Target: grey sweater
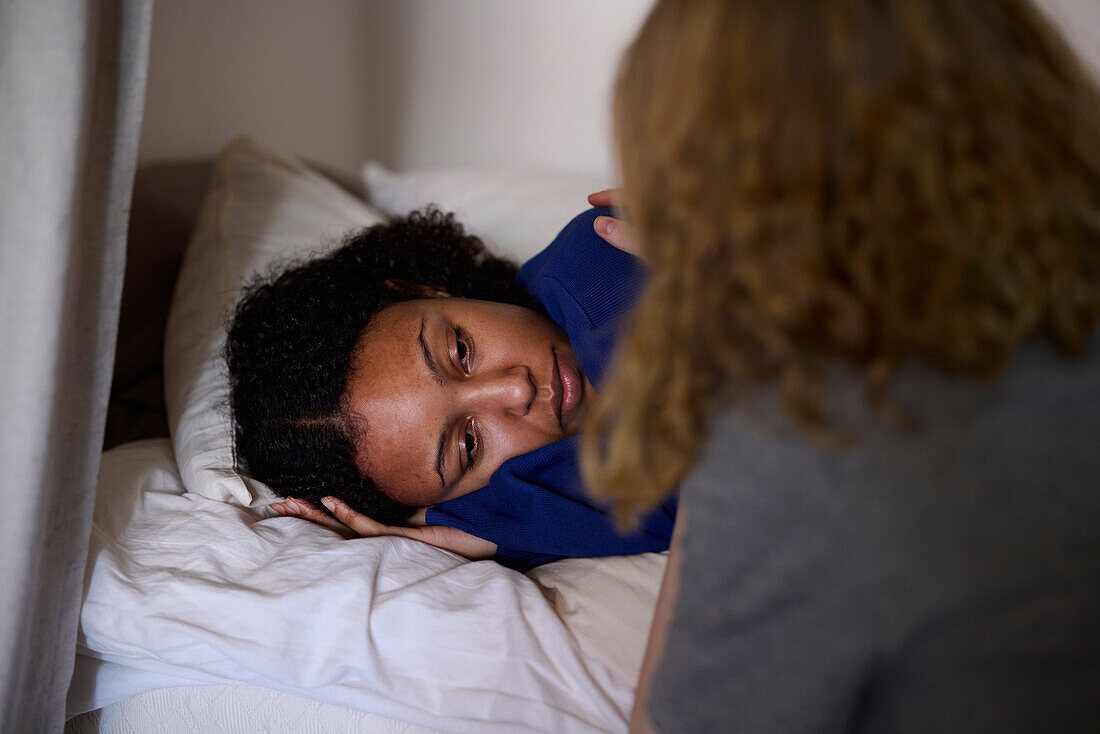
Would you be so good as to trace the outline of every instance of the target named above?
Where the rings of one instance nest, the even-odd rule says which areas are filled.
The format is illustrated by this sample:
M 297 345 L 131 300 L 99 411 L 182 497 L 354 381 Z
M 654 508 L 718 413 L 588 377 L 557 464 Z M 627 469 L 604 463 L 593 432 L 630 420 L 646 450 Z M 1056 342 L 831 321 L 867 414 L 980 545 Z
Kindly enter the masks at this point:
M 946 375 L 918 365 L 907 366 L 893 381 L 890 395 L 920 421 L 919 431 L 892 428 L 867 411 L 857 379 L 847 374 L 833 375 L 830 405 L 841 426 L 855 432 L 856 443 L 842 451 L 819 447 L 789 426 L 773 393 L 765 392 L 716 418 L 700 461 L 682 489 L 681 503 L 689 512 L 679 599 L 648 707 L 655 724 L 666 732 L 1013 732 L 1100 732 L 1100 338 L 1093 338 L 1085 359 L 1065 360 L 1044 343 L 1025 348 L 1000 380 L 990 383 Z

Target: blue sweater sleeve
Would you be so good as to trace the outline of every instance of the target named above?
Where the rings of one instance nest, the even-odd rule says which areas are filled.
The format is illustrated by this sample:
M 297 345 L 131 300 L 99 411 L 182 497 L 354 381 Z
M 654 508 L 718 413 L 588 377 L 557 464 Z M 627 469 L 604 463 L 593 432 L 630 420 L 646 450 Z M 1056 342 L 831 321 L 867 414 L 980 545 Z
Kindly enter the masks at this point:
M 497 561 L 521 570 L 564 557 L 628 554 L 668 549 L 677 503 L 675 496 L 641 518 L 637 531 L 620 535 L 606 505 L 588 496 L 578 468 L 576 437 L 569 437 L 506 461 L 492 476 L 487 487 L 428 509 L 427 523 L 454 527 L 498 544 Z M 522 267 L 517 279 L 543 304 L 551 318 L 567 332 L 581 369 L 598 390 L 620 335 L 629 325 L 629 313 L 645 280 L 645 268 L 637 258 L 606 243 L 592 229 L 596 216 L 612 214 L 609 209 L 593 209 L 576 216 L 546 248 Z
M 586 491 L 576 463 L 578 437 L 572 436 L 510 459 L 493 474 L 487 487 L 437 506 L 430 511 L 432 523 L 451 526 L 498 544 L 497 561 L 523 570 L 561 557 L 617 555 L 666 550 L 669 546 L 677 505 L 677 497 L 673 496 L 643 516 L 637 529 L 624 535 L 616 529 L 609 504 L 594 500 Z

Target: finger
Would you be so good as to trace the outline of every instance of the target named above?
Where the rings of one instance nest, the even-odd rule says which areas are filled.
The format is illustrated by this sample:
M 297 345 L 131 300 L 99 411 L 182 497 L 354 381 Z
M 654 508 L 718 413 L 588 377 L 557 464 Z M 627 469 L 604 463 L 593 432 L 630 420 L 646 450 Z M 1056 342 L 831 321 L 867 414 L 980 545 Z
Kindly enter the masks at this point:
M 616 188 L 609 188 L 588 195 L 587 200 L 594 207 L 601 207 L 616 206 L 621 189 Z
M 273 503 L 269 506 L 281 515 L 291 517 L 301 517 L 301 511 L 296 503 L 290 498 L 276 503 Z
M 332 512 L 335 517 L 362 537 L 370 537 L 384 535 L 401 535 L 400 528 L 394 528 L 378 522 L 354 510 L 342 501 L 334 497 L 326 497 L 322 499 L 322 504 Z
M 640 257 L 636 236 L 632 227 L 624 221 L 612 217 L 600 216 L 595 219 L 593 223 L 594 229 L 598 235 L 610 244 L 621 250 Z
M 307 501 L 294 498 L 289 498 L 283 503 L 286 509 L 285 514 L 307 520 L 331 530 L 346 538 L 354 537 L 355 533 L 344 524 L 323 512 Z

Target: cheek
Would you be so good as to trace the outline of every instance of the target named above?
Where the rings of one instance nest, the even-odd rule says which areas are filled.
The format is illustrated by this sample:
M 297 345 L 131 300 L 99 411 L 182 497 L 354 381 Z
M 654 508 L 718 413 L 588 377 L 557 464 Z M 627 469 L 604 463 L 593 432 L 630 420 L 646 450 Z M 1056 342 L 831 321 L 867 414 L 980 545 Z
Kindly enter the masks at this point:
M 558 440 L 561 436 L 555 433 L 548 433 L 543 429 L 528 422 L 496 421 L 485 426 L 487 449 L 485 467 L 487 476 L 510 458 L 529 452 Z
M 531 321 L 528 327 L 528 333 L 534 336 L 536 341 L 543 344 L 547 344 L 563 341 L 568 342 L 568 338 L 565 332 L 551 320 L 531 311 Z
M 385 444 L 383 448 L 376 447 L 365 452 L 366 460 L 360 462 L 360 469 L 375 482 L 379 489 L 390 495 L 397 501 L 415 505 L 422 504 L 423 496 L 432 490 L 438 491 L 438 481 L 412 469 L 418 465 L 402 450 L 402 443 L 391 441 Z
M 548 318 L 532 310 L 516 307 L 515 313 L 511 311 L 508 319 L 484 326 L 489 332 L 503 335 L 503 341 L 519 350 L 527 358 L 531 353 L 527 350 L 567 339 L 564 331 Z

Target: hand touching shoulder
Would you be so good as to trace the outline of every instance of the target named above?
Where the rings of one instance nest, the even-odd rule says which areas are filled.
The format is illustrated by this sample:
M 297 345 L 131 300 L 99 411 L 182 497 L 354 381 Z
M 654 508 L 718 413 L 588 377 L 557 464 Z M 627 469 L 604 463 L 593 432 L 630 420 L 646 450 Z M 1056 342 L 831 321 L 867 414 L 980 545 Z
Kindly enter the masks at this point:
M 593 223 L 594 229 L 599 236 L 613 246 L 621 250 L 644 260 L 637 236 L 630 224 L 623 220 L 614 217 L 600 216 L 595 219 Z M 595 207 L 617 206 L 621 193 L 621 189 L 607 189 L 588 195 L 588 202 Z

